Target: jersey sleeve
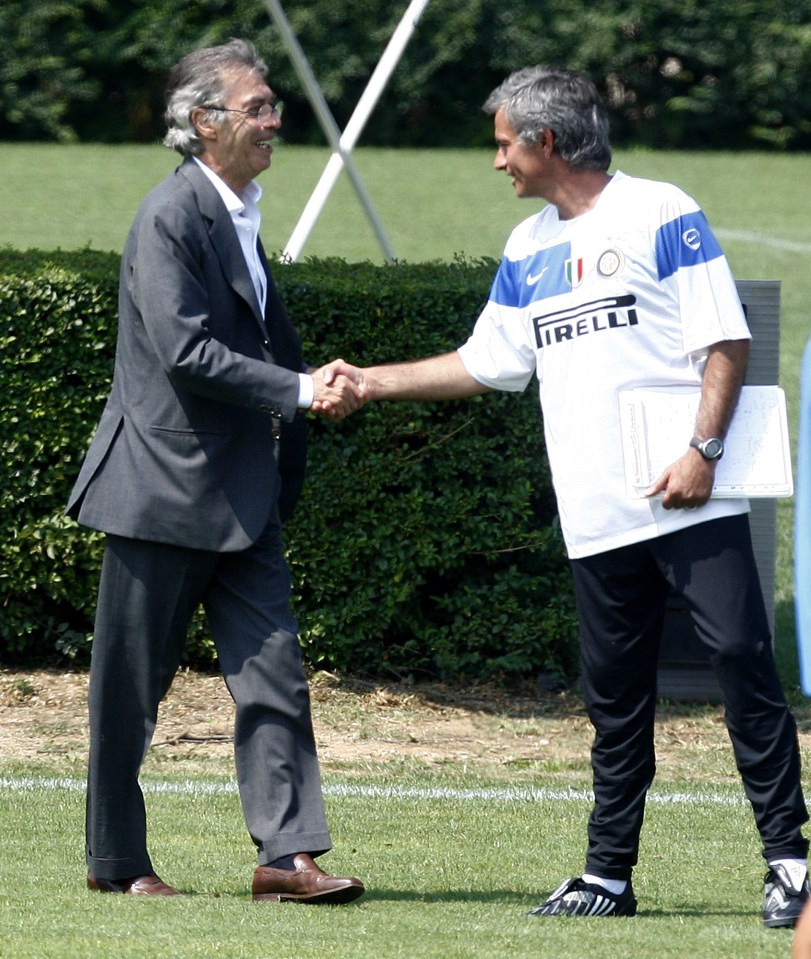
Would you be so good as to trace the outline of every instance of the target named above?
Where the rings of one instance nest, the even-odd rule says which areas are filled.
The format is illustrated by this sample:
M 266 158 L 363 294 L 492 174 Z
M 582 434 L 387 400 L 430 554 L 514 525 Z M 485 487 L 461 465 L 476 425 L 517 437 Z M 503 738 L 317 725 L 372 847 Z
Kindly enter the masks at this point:
M 751 337 L 732 273 L 723 251 L 704 214 L 685 194 L 682 201 L 669 203 L 662 210 L 662 220 L 654 239 L 659 280 L 664 285 L 670 285 L 678 301 L 682 324 L 685 353 L 697 353 L 720 341 L 746 339 Z
M 467 342 L 459 348 L 458 353 L 467 371 L 479 382 L 493 389 L 518 392 L 526 388 L 536 368 L 535 352 L 527 336 L 521 310 L 518 308 L 515 290 L 516 284 L 513 275 L 513 264 L 505 258 L 501 263 L 492 284 L 487 304 L 482 311 Z

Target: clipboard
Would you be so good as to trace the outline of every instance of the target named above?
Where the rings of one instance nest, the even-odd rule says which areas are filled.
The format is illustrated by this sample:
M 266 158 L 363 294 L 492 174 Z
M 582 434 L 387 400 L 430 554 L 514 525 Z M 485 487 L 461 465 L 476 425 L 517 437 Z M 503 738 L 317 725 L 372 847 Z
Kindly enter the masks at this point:
M 783 389 L 776 385 L 743 387 L 725 441 L 725 452 L 717 466 L 712 497 L 780 498 L 793 496 L 794 488 L 785 396 Z M 700 388 L 685 387 L 624 389 L 619 395 L 619 402 L 626 489 L 631 498 L 640 498 L 665 469 L 685 452 L 693 433 L 701 396 Z

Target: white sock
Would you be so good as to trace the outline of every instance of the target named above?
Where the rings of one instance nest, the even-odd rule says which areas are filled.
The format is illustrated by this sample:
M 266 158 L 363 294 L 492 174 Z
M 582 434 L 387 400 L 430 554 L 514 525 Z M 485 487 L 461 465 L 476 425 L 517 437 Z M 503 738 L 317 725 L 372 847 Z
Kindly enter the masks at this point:
M 807 860 L 798 858 L 783 858 L 771 860 L 768 863 L 770 867 L 782 866 L 790 881 L 794 892 L 800 892 L 807 875 Z
M 626 890 L 628 883 L 624 880 L 613 880 L 595 876 L 587 873 L 582 875 L 582 880 L 587 883 L 600 886 L 614 895 L 621 895 Z

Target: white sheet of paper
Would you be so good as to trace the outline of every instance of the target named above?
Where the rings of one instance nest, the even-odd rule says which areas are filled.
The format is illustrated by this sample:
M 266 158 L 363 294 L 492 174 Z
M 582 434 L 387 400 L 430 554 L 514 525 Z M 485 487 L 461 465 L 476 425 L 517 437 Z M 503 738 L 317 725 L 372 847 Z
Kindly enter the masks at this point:
M 725 443 L 725 452 L 717 467 L 713 497 L 788 497 L 793 495 L 793 477 L 784 391 L 779 386 L 744 386 Z M 693 434 L 700 398 L 699 389 L 676 388 L 641 388 L 622 391 L 619 396 L 626 487 L 630 496 L 639 499 L 665 469 L 685 452 Z

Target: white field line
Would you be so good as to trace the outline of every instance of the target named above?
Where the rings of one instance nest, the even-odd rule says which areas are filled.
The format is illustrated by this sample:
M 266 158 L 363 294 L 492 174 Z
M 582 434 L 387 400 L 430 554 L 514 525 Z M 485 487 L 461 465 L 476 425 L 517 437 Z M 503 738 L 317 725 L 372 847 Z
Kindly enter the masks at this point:
M 341 783 L 325 784 L 323 791 L 326 796 L 343 798 L 439 800 L 498 802 L 593 802 L 591 790 L 557 789 L 542 787 L 502 787 L 472 788 L 387 786 Z M 734 807 L 746 805 L 747 801 L 742 793 L 725 793 L 700 788 L 690 791 L 666 792 L 650 791 L 647 802 L 667 805 L 713 805 Z M 188 781 L 164 782 L 146 781 L 141 784 L 144 793 L 188 795 L 198 796 L 237 793 L 237 783 L 233 782 Z M 67 778 L 16 778 L 0 777 L 0 789 L 13 792 L 54 791 L 83 792 L 87 786 L 83 780 Z
M 746 231 L 719 228 L 714 231 L 720 239 L 754 244 L 788 252 L 811 253 L 811 243 L 792 241 L 757 233 Z

